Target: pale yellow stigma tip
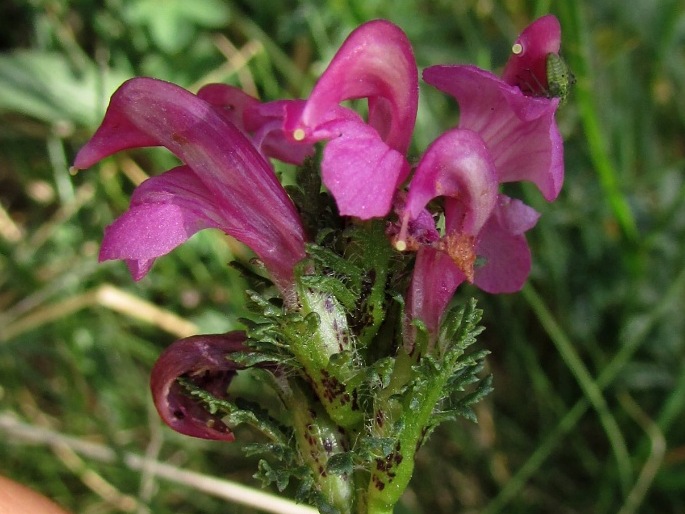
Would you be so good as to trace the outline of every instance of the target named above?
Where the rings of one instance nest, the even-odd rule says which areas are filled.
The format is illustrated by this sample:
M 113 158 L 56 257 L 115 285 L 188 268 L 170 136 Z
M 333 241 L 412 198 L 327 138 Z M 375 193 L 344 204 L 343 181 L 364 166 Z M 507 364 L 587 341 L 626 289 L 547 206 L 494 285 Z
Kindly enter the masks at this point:
M 512 53 L 516 55 L 518 55 L 522 53 L 523 51 L 523 46 L 519 43 L 515 43 L 512 47 Z
M 74 176 L 75 175 L 80 171 L 80 169 L 75 167 L 76 166 L 70 166 L 68 172 L 69 170 L 70 175 Z
M 295 129 L 293 133 L 293 137 L 296 141 L 300 141 L 304 140 L 305 136 L 305 131 L 302 129 Z
M 398 251 L 403 252 L 407 249 L 407 245 L 405 241 L 400 240 L 395 242 L 395 247 Z

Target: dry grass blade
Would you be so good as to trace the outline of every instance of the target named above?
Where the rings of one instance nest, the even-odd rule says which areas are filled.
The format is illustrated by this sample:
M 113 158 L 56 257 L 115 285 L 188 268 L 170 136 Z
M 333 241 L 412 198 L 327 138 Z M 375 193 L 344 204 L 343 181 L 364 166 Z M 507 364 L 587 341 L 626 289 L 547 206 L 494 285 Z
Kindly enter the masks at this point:
M 132 453 L 123 453 L 123 461 L 125 466 L 138 473 L 144 469 L 159 478 L 183 485 L 226 500 L 276 514 L 316 514 L 316 510 L 273 495 L 228 481 L 178 468 L 158 461 L 152 461 Z M 67 436 L 55 431 L 20 422 L 12 413 L 4 412 L 0 414 L 0 430 L 14 441 L 29 444 L 39 444 L 55 447 L 66 448 L 87 458 L 107 463 L 116 461 L 117 455 L 114 450 L 108 447 Z
M 198 333 L 198 327 L 193 323 L 171 312 L 109 284 L 104 284 L 94 289 L 81 294 L 43 307 L 35 310 L 15 321 L 8 324 L 0 335 L 0 342 L 6 342 L 23 333 L 73 314 L 82 309 L 98 305 L 128 316 L 154 325 L 167 332 L 179 337 L 185 337 Z

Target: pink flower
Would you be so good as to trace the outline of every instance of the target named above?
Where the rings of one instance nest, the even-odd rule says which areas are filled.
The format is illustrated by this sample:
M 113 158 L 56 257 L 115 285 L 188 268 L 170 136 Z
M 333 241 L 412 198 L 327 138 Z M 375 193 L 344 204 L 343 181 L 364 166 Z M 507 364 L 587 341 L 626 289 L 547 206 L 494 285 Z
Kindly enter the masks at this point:
M 176 379 L 182 377 L 220 399 L 226 399 L 228 386 L 241 367 L 229 359 L 232 353 L 248 350 L 244 345 L 245 336 L 241 331 L 224 334 L 194 336 L 175 341 L 159 357 L 152 370 L 150 384 L 154 402 L 160 416 L 164 422 L 177 432 L 198 438 L 231 441 L 236 440 L 230 428 L 221 419 L 221 415 L 212 414 L 195 398 L 190 395 Z
M 201 229 L 217 228 L 250 246 L 264 263 L 276 284 L 284 292 L 291 288 L 293 266 L 304 257 L 304 232 L 294 206 L 276 177 L 270 165 L 238 128 L 233 125 L 219 109 L 176 85 L 149 78 L 136 78 L 124 83 L 113 95 L 102 124 L 92 138 L 77 155 L 74 164 L 75 168 L 85 168 L 108 156 L 125 149 L 159 145 L 165 146 L 186 164 L 144 181 L 134 192 L 129 210 L 107 228 L 100 253 L 100 260 L 125 259 L 135 280 L 139 280 L 148 272 L 156 258 L 167 253 Z
M 539 216 L 537 212 L 519 201 L 497 193 L 500 183 L 525 180 L 533 182 L 548 201 L 556 199 L 564 180 L 562 140 L 554 118 L 559 100 L 544 97 L 525 80 L 546 88 L 546 56 L 559 51 L 560 31 L 558 21 L 552 16 L 545 16 L 530 25 L 521 35 L 514 46 L 514 53 L 505 69 L 505 80 L 474 66 L 433 66 L 424 70 L 423 77 L 426 82 L 453 96 L 459 102 L 460 114 L 458 128 L 443 134 L 427 151 L 416 168 L 404 205 L 400 208 L 401 228 L 395 240 L 397 249 L 417 250 L 418 254 L 407 300 L 407 317 L 421 319 L 434 337 L 437 332 L 441 316 L 457 287 L 466 279 L 490 294 L 520 291 L 530 271 L 531 257 L 524 233 L 535 225 Z M 429 201 L 442 195 L 445 226 L 442 237 L 426 229 L 427 212 L 425 208 Z
M 409 221 L 418 219 L 430 201 L 438 197 L 445 197 L 446 235 L 437 243 L 431 243 L 447 253 L 467 277 L 473 280 L 476 255 L 474 251 L 476 239 L 491 214 L 496 202 L 498 184 L 495 168 L 489 153 L 482 140 L 476 133 L 468 130 L 454 129 L 445 133 L 434 141 L 421 158 L 410 184 L 403 211 L 401 229 L 395 245 L 399 249 L 418 249 L 413 234 L 408 233 Z
M 322 165 L 323 182 L 334 196 L 341 214 L 367 219 L 386 215 L 390 210 L 396 190 L 409 174 L 409 166 L 405 157 L 413 130 L 418 102 L 418 74 L 411 46 L 405 35 L 398 27 L 384 20 L 376 20 L 362 25 L 350 35 L 339 50 L 304 104 L 288 104 L 284 128 L 295 141 L 310 142 L 328 140 L 324 150 Z M 343 100 L 368 98 L 368 123 L 349 108 L 338 106 Z

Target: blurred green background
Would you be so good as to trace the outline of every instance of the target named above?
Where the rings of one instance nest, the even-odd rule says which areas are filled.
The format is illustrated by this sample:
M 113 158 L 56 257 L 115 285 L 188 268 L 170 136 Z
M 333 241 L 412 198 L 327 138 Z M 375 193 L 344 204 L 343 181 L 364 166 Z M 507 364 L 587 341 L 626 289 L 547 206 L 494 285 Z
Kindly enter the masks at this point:
M 72 177 L 68 170 L 75 153 L 98 125 L 112 90 L 129 76 L 147 75 L 173 81 L 193 90 L 210 81 L 236 84 L 266 100 L 304 96 L 346 35 L 363 21 L 384 16 L 402 27 L 412 41 L 420 67 L 444 63 L 471 63 L 500 71 L 516 35 L 532 19 L 549 11 L 557 14 L 563 26 L 563 53 L 578 81 L 558 119 L 566 141 L 566 181 L 559 201 L 547 205 L 531 187 L 512 190 L 544 214 L 528 235 L 535 261 L 529 283 L 521 294 L 491 297 L 465 287 L 460 296 L 476 296 L 485 310 L 486 331 L 479 344 L 493 352 L 488 361 L 495 378 L 495 392 L 478 408 L 479 424 L 453 423 L 441 427 L 419 454 L 415 476 L 397 513 L 685 513 L 685 8 L 681 0 L 506 1 L 476 0 L 223 1 L 219 0 L 9 0 L 0 7 L 0 472 L 34 487 L 78 513 L 135 512 L 167 513 L 256 512 L 126 466 L 127 451 L 183 468 L 253 486 L 256 460 L 242 456 L 239 444 L 210 443 L 182 437 L 161 426 L 147 394 L 148 373 L 158 353 L 175 338 L 196 331 L 215 332 L 233 328 L 243 311 L 241 281 L 226 263 L 245 250 L 213 232 L 202 233 L 157 263 L 147 278 L 134 284 L 122 262 L 96 263 L 103 228 L 126 209 L 134 185 L 174 162 L 164 151 L 149 150 L 119 155 Z M 453 101 L 423 86 L 413 152 L 417 156 L 435 136 L 456 123 L 457 111 Z M 54 444 L 60 434 L 112 449 L 112 462 L 75 453 L 71 446 Z M 242 441 L 251 441 L 252 434 L 239 432 Z M 40 434 L 29 441 L 29 426 Z

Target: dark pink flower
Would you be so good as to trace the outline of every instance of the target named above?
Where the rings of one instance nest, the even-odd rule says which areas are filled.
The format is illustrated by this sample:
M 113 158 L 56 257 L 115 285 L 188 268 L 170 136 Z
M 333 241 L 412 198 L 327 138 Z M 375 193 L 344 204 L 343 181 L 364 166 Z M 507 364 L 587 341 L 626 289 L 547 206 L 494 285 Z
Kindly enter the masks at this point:
M 308 142 L 328 140 L 323 154 L 322 169 L 323 181 L 336 200 L 340 213 L 365 219 L 387 215 L 390 209 L 393 197 L 399 185 L 409 175 L 409 165 L 405 158 L 414 126 L 418 102 L 418 74 L 411 46 L 404 33 L 396 26 L 384 20 L 376 20 L 362 25 L 347 38 L 318 82 L 304 105 L 288 104 L 285 128 L 295 141 Z M 367 122 L 349 108 L 338 106 L 344 100 L 368 98 L 368 118 Z
M 286 291 L 291 287 L 293 265 L 304 257 L 304 232 L 294 206 L 276 177 L 271 166 L 239 129 L 234 126 L 216 107 L 178 86 L 151 78 L 136 78 L 125 83 L 114 93 L 102 124 L 90 141 L 78 153 L 74 164 L 75 168 L 85 168 L 110 155 L 125 149 L 158 145 L 165 146 L 186 164 L 143 182 L 134 192 L 129 210 L 106 229 L 99 260 L 123 259 L 127 262 L 136 281 L 146 275 L 156 258 L 167 253 L 201 229 L 218 228 L 251 247 L 263 262 L 282 291 Z
M 513 49 L 523 48 L 519 53 L 513 53 L 505 69 L 505 77 L 501 79 L 489 72 L 470 65 L 446 65 L 430 67 L 424 70 L 423 77 L 426 82 L 454 97 L 460 106 L 459 127 L 475 131 L 482 137 L 493 157 L 500 182 L 529 181 L 534 182 L 547 200 L 552 201 L 557 197 L 562 186 L 564 173 L 562 140 L 554 116 L 560 99 L 542 97 L 534 93 L 523 75 L 530 75 L 530 81 L 546 88 L 546 57 L 549 52 L 558 53 L 561 37 L 559 23 L 553 15 L 547 15 L 534 22 L 525 29 Z
M 539 216 L 537 212 L 519 201 L 500 194 L 490 216 L 476 237 L 471 240 L 472 246 L 466 246 L 463 250 L 469 259 L 474 258 L 472 282 L 482 290 L 494 294 L 515 292 L 521 289 L 530 272 L 531 257 L 524 233 L 535 225 Z M 459 285 L 468 279 L 462 264 L 446 251 L 443 244 L 421 245 L 418 250 L 407 299 L 407 313 L 410 319 L 419 318 L 433 337 L 437 334 L 441 316 Z M 409 341 L 413 341 L 413 335 L 409 335 Z
M 492 216 L 498 200 L 498 183 L 495 167 L 487 148 L 478 134 L 469 130 L 453 129 L 438 137 L 426 151 L 419 162 L 400 211 L 401 222 L 400 230 L 395 239 L 395 246 L 401 250 L 414 250 L 418 252 L 407 300 L 407 311 L 410 319 L 417 318 L 422 320 L 431 334 L 436 333 L 441 315 L 457 287 L 465 280 L 475 281 L 478 272 L 477 266 L 482 234 Z M 435 227 L 425 226 L 434 222 L 427 214 L 426 207 L 431 200 L 442 197 L 444 207 L 445 223 L 444 235 L 439 238 Z
M 232 353 L 246 351 L 244 344 L 245 336 L 241 331 L 224 334 L 194 336 L 178 340 L 169 346 L 160 356 L 152 369 L 150 385 L 155 406 L 162 420 L 177 432 L 198 438 L 231 441 L 235 438 L 230 428 L 221 419 L 221 415 L 212 414 L 197 398 L 193 398 L 176 379 L 181 377 L 218 398 L 226 400 L 228 386 L 241 367 L 229 359 Z

